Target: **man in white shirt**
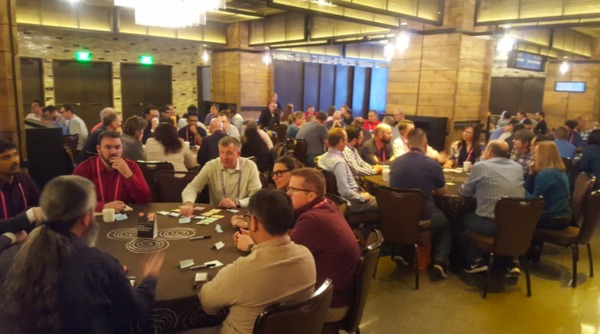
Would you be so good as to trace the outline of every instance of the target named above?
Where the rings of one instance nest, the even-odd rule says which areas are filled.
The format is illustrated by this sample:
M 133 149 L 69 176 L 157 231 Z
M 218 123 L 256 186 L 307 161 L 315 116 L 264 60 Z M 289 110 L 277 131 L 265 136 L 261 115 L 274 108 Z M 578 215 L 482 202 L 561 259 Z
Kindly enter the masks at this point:
M 35 119 L 33 120 L 41 121 L 41 117 L 43 110 L 44 104 L 38 100 L 34 100 L 31 105 L 31 113 L 30 113 L 25 117 L 28 119 Z
M 236 126 L 232 125 L 229 113 L 227 110 L 222 110 L 224 111 L 219 112 L 219 116 L 218 116 L 223 125 L 223 131 L 229 136 L 231 136 L 239 140 L 241 139 L 241 136 L 239 131 Z
M 194 207 L 194 203 L 198 194 L 208 185 L 209 187 L 210 204 L 216 206 L 229 209 L 236 208 L 247 207 L 250 196 L 260 190 L 262 186 L 256 164 L 249 159 L 240 157 L 241 153 L 241 144 L 239 140 L 230 136 L 225 136 L 219 142 L 219 158 L 211 160 L 204 165 L 200 172 L 186 187 L 182 193 L 183 204 L 180 209 L 180 213 L 185 216 L 189 216 L 193 215 Z
M 64 119 L 68 121 L 68 134 L 72 135 L 79 134 L 77 148 L 78 151 L 81 151 L 86 140 L 89 134 L 87 127 L 84 121 L 79 117 L 75 114 L 72 106 L 67 104 L 60 108 L 64 110 L 63 115 Z

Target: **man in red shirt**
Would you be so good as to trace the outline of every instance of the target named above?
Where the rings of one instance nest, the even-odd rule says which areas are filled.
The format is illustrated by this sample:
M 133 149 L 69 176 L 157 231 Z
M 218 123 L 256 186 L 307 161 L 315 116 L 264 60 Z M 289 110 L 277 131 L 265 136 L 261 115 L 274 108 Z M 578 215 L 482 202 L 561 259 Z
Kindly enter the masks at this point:
M 364 122 L 363 127 L 366 130 L 371 132 L 372 133 L 375 129 L 375 128 L 382 122 L 378 120 L 376 111 L 371 109 L 368 113 L 368 120 Z
M 96 188 L 97 200 L 96 211 L 100 212 L 104 209 L 109 208 L 114 208 L 116 212 L 124 212 L 127 203 L 145 204 L 150 201 L 150 191 L 140 168 L 134 161 L 122 158 L 122 141 L 119 133 L 112 131 L 104 131 L 99 136 L 97 150 L 99 154 L 88 159 L 77 166 L 72 175 L 78 175 L 86 178 L 92 181 Z

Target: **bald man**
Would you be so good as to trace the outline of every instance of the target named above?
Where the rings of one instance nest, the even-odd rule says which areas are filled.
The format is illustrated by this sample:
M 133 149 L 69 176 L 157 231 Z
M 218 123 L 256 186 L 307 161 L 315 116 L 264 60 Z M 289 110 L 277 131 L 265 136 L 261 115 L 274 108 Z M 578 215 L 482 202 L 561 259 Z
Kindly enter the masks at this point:
M 212 134 L 202 139 L 202 144 L 198 153 L 197 158 L 198 163 L 203 166 L 209 161 L 218 157 L 219 157 L 219 151 L 218 144 L 219 140 L 227 135 L 223 130 L 223 124 L 219 118 L 213 118 L 209 124 L 209 130 Z
M 389 165 L 395 158 L 392 142 L 392 128 L 387 124 L 382 123 L 377 125 L 373 133 L 373 137 L 364 143 L 361 149 L 361 155 L 362 159 L 372 165 Z

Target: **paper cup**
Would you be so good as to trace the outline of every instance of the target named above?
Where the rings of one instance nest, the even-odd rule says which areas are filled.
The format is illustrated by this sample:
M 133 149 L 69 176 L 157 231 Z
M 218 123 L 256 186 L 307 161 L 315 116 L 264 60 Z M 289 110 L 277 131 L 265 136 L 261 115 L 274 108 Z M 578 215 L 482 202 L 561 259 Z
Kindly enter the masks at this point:
M 383 169 L 382 171 L 383 181 L 385 182 L 389 182 L 390 176 L 390 169 Z
M 471 170 L 472 164 L 470 161 L 467 161 L 463 162 L 463 171 L 465 172 L 469 172 Z
M 106 208 L 108 209 L 103 209 L 102 214 L 104 223 L 113 223 L 115 220 L 115 209 L 111 208 Z

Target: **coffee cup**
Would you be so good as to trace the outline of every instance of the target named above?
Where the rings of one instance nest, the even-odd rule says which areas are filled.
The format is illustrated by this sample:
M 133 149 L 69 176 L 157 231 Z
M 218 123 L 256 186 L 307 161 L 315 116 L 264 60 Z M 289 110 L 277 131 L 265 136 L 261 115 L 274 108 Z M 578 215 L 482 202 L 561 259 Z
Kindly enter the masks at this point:
M 383 169 L 382 172 L 383 181 L 385 182 L 389 182 L 390 176 L 390 170 L 389 168 L 387 169 Z
M 105 210 L 104 208 L 102 212 L 103 220 L 106 223 L 111 223 L 115 221 L 115 209 L 111 208 L 106 208 Z
M 463 162 L 463 171 L 466 172 L 470 172 L 470 171 L 472 167 L 472 162 L 468 161 L 464 161 L 466 162 Z

